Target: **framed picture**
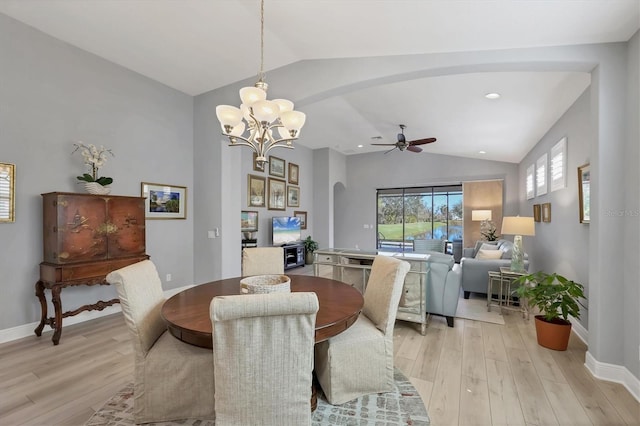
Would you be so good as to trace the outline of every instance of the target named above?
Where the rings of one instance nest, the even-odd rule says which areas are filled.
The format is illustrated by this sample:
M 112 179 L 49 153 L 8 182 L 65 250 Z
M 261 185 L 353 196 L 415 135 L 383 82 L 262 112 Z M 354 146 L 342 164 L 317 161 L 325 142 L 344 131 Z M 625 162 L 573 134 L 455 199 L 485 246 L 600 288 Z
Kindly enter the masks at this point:
M 290 162 L 288 165 L 288 183 L 296 185 L 299 185 L 299 166 L 296 164 Z
M 545 222 L 551 222 L 551 203 L 545 203 L 541 205 L 541 210 L 542 221 Z
M 294 216 L 299 218 L 300 220 L 300 225 L 301 229 L 307 229 L 307 212 L 305 211 L 294 211 Z
M 285 169 L 285 160 L 273 156 L 269 156 L 269 174 L 273 176 L 284 178 L 286 170 Z
M 539 204 L 534 204 L 533 207 L 533 213 L 534 221 L 537 222 L 541 222 L 541 205 Z
M 15 222 L 15 165 L 8 163 L 0 163 L 0 223 Z
M 286 210 L 286 198 L 286 183 L 284 180 L 273 178 L 269 178 L 268 183 L 268 192 L 269 196 L 268 207 L 269 210 Z
M 257 153 L 254 152 L 253 155 L 253 170 L 256 171 L 260 172 L 264 172 L 264 164 L 261 165 L 257 163 Z
M 247 202 L 249 207 L 265 207 L 266 179 L 267 178 L 259 176 L 248 174 L 247 191 Z
M 186 207 L 187 187 L 153 183 L 141 182 L 141 196 L 146 197 L 145 202 L 145 219 L 186 219 Z
M 290 184 L 287 188 L 287 206 L 290 207 L 299 207 L 300 205 L 300 188 L 296 186 L 292 186 Z
M 241 211 L 241 232 L 254 232 L 258 230 L 258 211 Z
M 578 181 L 579 203 L 579 217 L 580 223 L 590 223 L 590 166 L 588 163 L 579 167 L 578 168 Z

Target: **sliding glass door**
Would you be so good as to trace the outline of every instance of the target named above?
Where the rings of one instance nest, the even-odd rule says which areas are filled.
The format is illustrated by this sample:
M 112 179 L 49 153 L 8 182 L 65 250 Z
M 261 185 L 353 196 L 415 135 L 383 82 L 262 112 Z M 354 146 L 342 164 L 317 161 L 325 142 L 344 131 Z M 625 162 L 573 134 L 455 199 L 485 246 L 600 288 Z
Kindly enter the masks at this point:
M 462 240 L 462 185 L 446 186 L 382 189 L 377 190 L 377 245 L 379 249 L 388 251 L 413 252 L 413 239 L 429 239 Z

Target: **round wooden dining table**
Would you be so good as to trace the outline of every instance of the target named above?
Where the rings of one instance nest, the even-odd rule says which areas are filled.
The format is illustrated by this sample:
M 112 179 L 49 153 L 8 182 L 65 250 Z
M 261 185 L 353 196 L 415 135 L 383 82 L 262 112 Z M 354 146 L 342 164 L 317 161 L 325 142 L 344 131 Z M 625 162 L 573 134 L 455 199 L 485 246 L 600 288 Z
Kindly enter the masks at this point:
M 212 326 L 209 311 L 211 300 L 216 296 L 240 294 L 240 280 L 244 277 L 235 277 L 207 283 L 192 287 L 181 292 L 166 300 L 162 307 L 161 314 L 171 334 L 182 341 L 201 347 L 212 348 Z M 316 343 L 323 341 L 349 328 L 356 320 L 363 306 L 364 301 L 361 293 L 349 285 L 339 281 L 320 277 L 303 275 L 290 275 L 292 292 L 315 292 L 319 302 L 319 310 L 316 317 L 315 334 Z

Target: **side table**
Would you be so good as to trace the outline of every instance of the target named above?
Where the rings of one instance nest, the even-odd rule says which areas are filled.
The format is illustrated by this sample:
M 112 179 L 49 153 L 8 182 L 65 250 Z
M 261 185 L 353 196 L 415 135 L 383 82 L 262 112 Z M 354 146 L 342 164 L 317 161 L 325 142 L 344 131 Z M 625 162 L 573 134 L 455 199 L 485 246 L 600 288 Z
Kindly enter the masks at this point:
M 524 318 L 529 319 L 529 311 L 525 301 L 521 299 L 516 307 L 512 302 L 512 291 L 511 287 L 513 282 L 521 276 L 527 275 L 527 272 L 519 272 L 513 271 L 508 267 L 501 267 L 499 272 L 495 271 L 489 271 L 487 295 L 487 303 L 488 311 L 490 311 L 492 306 L 498 306 L 502 309 L 506 309 L 521 312 Z M 497 288 L 497 298 L 493 298 L 493 290 Z

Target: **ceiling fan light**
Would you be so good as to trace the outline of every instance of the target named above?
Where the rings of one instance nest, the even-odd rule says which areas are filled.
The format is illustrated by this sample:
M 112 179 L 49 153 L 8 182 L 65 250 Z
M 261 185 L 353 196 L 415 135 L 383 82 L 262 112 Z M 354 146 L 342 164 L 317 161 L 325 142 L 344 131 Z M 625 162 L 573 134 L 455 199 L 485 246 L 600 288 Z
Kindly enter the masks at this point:
M 293 102 L 286 99 L 275 99 L 272 101 L 279 105 L 280 110 L 280 114 L 281 113 L 289 111 L 292 111 L 294 107 L 294 103 Z
M 306 119 L 306 115 L 299 111 L 288 111 L 281 114 L 281 120 L 283 125 L 289 132 L 294 131 L 298 133 L 305 123 Z
M 236 107 L 227 105 L 220 105 L 216 107 L 216 115 L 221 124 L 225 126 L 235 127 L 241 122 L 243 117 L 240 109 Z
M 252 107 L 255 102 L 261 101 L 265 100 L 267 95 L 265 91 L 259 88 L 251 86 L 252 87 L 245 87 L 240 89 L 239 93 L 242 103 L 248 106 L 248 107 Z
M 277 119 L 280 112 L 278 104 L 272 101 L 261 100 L 256 102 L 252 106 L 253 114 L 256 119 L 260 122 L 265 122 L 270 123 Z

